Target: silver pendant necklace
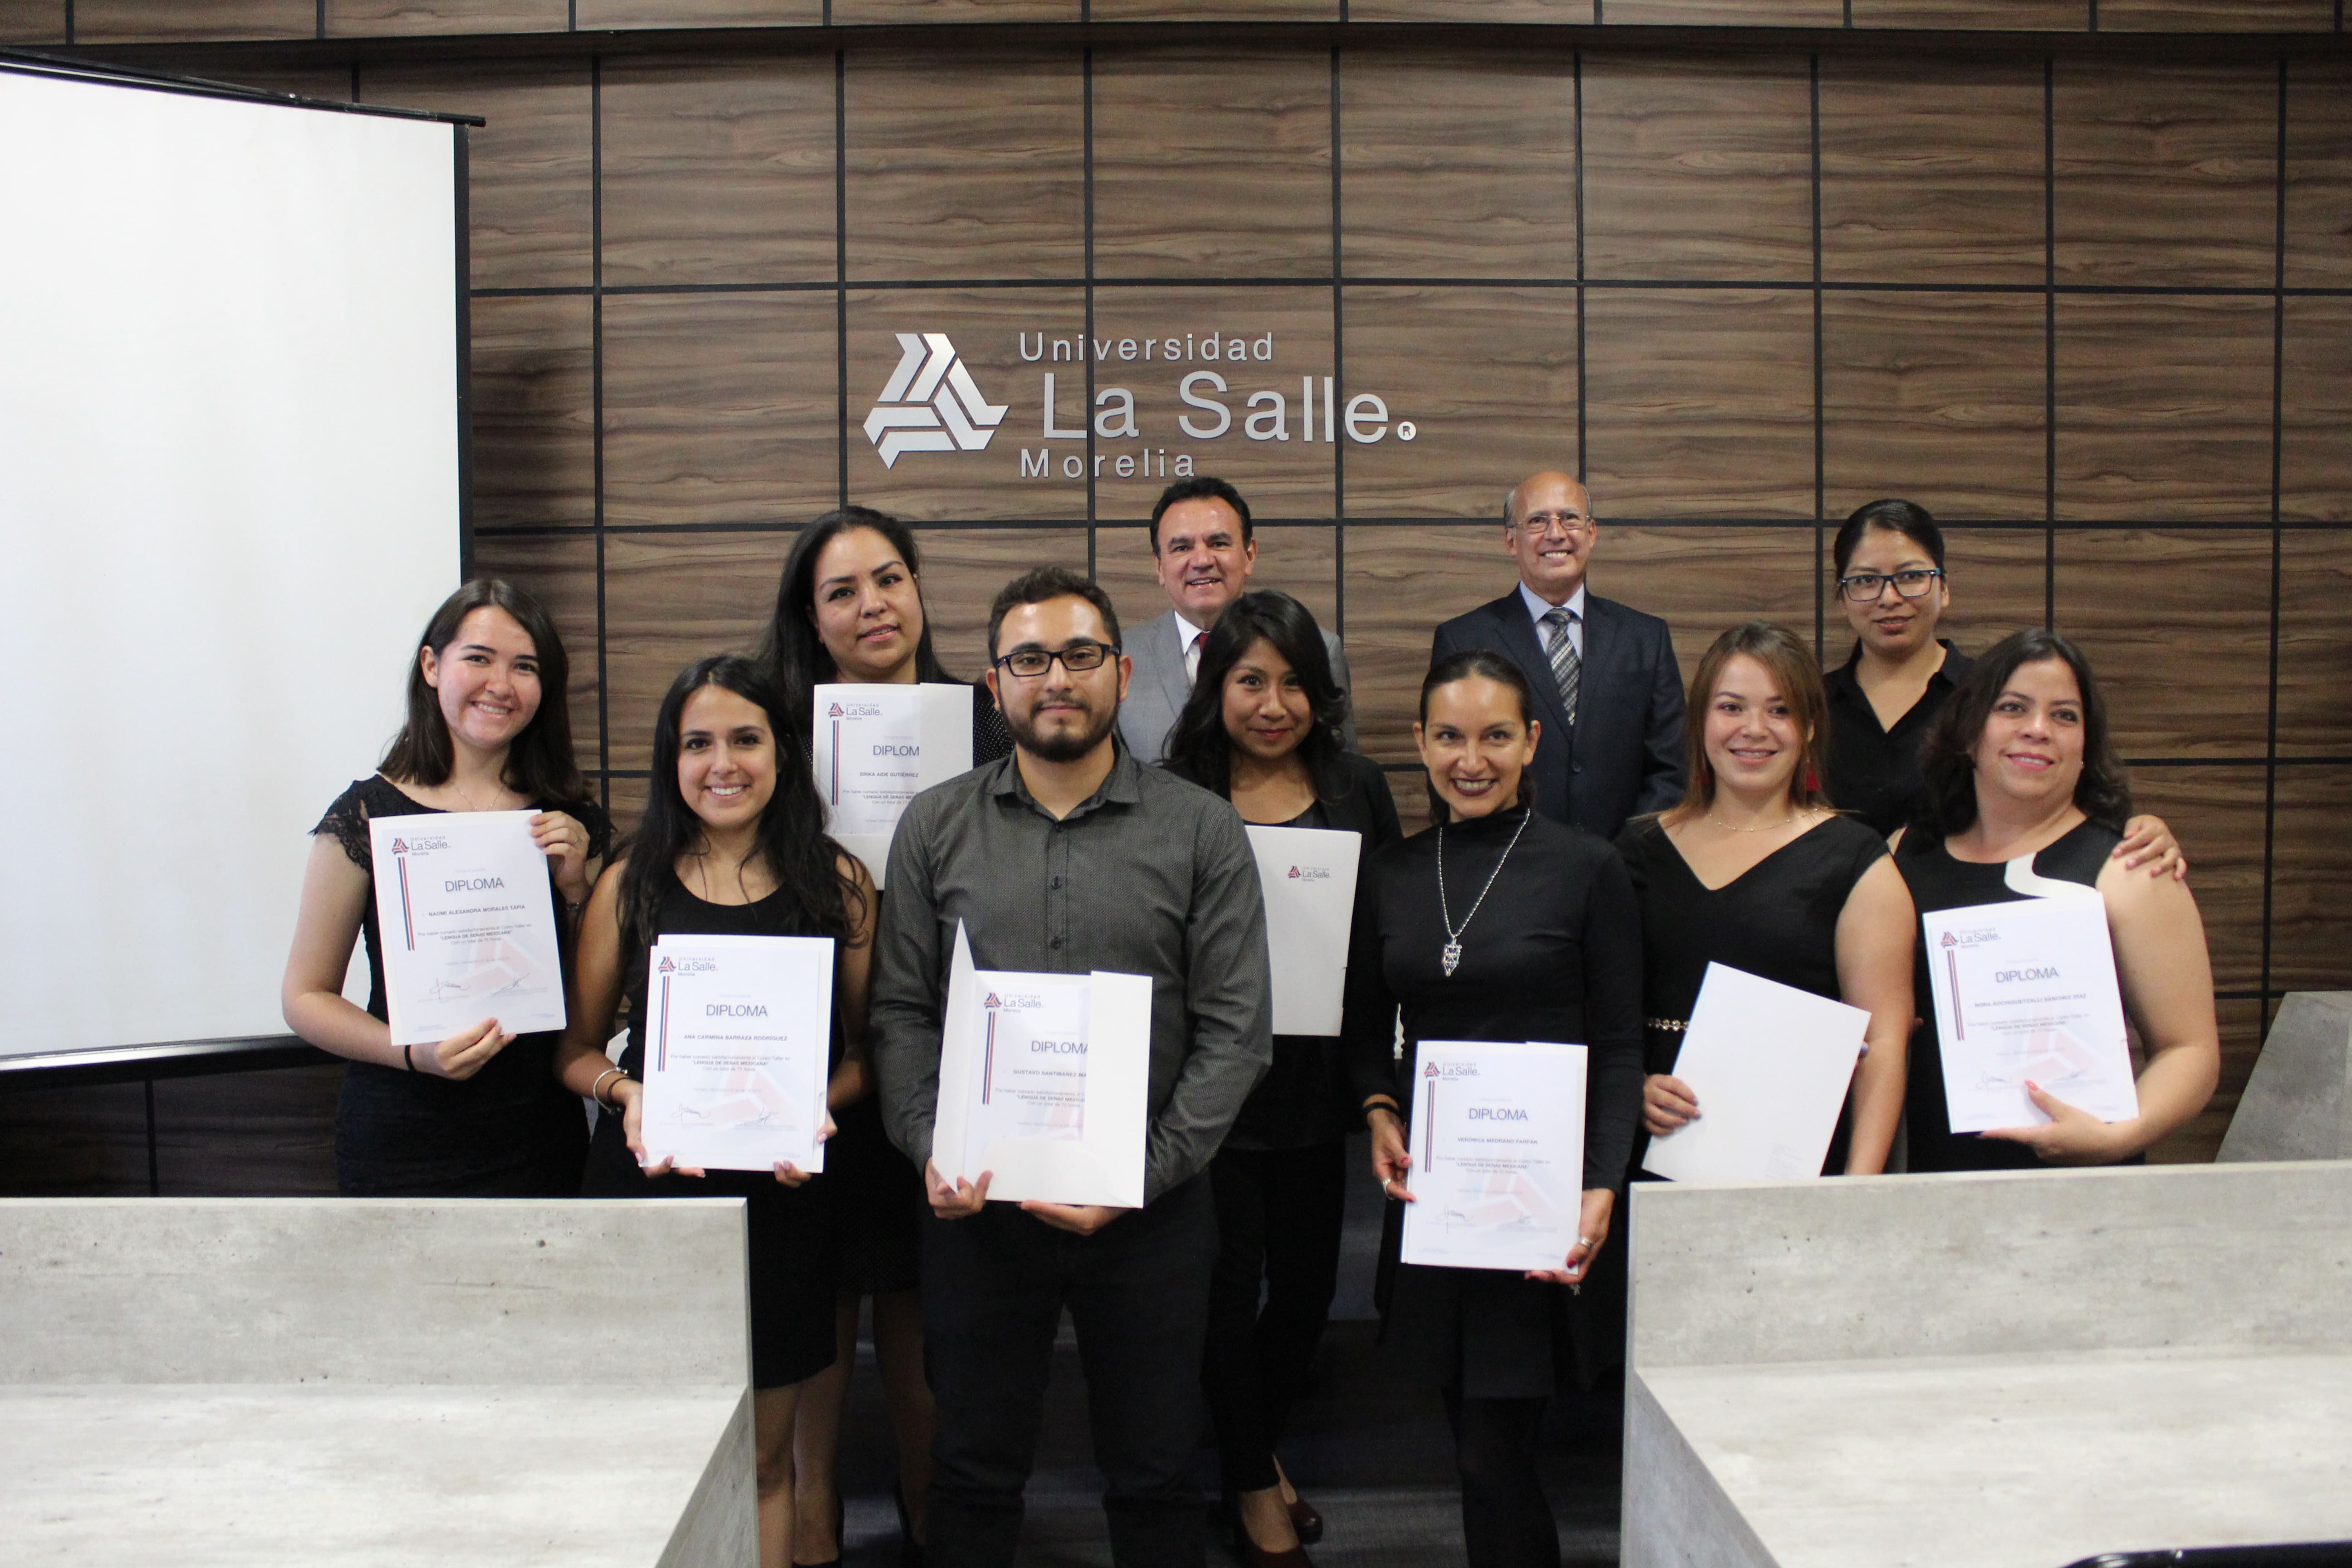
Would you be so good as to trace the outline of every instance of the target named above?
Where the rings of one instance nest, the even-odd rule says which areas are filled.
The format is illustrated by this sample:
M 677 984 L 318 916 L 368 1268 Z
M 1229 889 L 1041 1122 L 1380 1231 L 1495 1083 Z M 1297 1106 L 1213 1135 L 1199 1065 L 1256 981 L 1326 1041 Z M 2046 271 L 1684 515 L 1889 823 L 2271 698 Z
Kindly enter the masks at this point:
M 1442 949 L 1441 959 L 1444 973 L 1448 978 L 1455 972 L 1463 954 L 1462 935 L 1475 916 L 1533 815 L 1531 810 L 1525 816 L 1473 905 L 1458 927 L 1451 921 L 1445 889 L 1444 864 L 1444 824 L 1439 826 L 1437 851 L 1437 875 L 1441 904 L 1441 917 L 1449 939 Z

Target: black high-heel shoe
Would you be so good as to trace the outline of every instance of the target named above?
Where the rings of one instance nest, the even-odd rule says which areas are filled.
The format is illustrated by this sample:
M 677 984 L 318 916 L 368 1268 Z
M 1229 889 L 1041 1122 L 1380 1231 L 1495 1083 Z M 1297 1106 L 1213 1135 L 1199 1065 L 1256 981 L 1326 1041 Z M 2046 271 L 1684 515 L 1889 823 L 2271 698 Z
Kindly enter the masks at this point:
M 894 1499 L 901 1537 L 899 1559 L 900 1568 L 924 1568 L 925 1546 L 915 1539 L 901 1481 L 894 1486 Z

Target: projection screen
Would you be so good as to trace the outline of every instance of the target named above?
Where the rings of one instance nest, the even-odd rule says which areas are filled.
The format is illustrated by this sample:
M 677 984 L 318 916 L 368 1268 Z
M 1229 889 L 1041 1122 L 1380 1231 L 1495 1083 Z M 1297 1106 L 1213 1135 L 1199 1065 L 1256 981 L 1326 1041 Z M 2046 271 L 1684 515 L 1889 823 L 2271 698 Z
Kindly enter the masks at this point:
M 0 295 L 8 317 L 0 365 L 0 1056 L 286 1037 L 278 997 L 311 826 L 340 788 L 370 771 L 399 720 L 404 673 L 425 618 L 457 581 L 462 549 L 462 129 L 444 121 L 341 112 L 0 68 Z

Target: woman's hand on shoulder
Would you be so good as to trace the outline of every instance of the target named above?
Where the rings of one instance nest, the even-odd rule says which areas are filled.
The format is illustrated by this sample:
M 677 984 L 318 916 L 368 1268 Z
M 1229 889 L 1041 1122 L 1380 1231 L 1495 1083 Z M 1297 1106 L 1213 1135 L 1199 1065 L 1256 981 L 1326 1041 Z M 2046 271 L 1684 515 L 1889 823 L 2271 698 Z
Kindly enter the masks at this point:
M 2189 867 L 2177 839 L 2162 818 L 2144 814 L 2132 818 L 2125 825 L 2123 839 L 2111 857 L 2121 861 L 2126 870 L 2146 868 L 2149 878 L 2185 881 Z

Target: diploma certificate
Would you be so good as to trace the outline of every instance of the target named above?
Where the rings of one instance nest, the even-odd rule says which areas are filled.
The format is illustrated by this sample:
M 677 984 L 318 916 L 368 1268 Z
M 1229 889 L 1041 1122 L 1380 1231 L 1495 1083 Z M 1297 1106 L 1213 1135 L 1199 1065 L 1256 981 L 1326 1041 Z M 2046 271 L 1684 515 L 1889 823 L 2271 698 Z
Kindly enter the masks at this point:
M 1277 1035 L 1329 1037 L 1339 1035 L 1361 837 L 1354 832 L 1254 826 L 1246 828 L 1257 863 L 1264 896 L 1273 982 L 1273 1032 Z
M 814 688 L 811 755 L 816 783 L 827 806 L 831 836 L 866 866 L 879 888 L 883 883 L 891 840 L 903 810 L 918 793 L 971 770 L 973 693 L 965 686 L 936 684 L 824 684 Z
M 648 1156 L 690 1168 L 770 1171 L 780 1161 L 814 1173 L 824 1170 L 823 1126 L 830 1059 L 835 942 L 830 938 L 678 936 L 659 939 L 648 957 L 641 1137 Z
M 2124 1013 L 2104 903 L 2086 889 L 2087 896 L 2041 898 L 1938 911 L 1922 916 L 1951 1131 L 1958 1133 L 2039 1125 L 2050 1121 L 2024 1092 L 2028 1079 L 2055 1098 L 2108 1122 L 2138 1115 Z
M 1079 975 L 976 969 L 963 928 L 959 923 L 945 1013 L 931 1162 L 950 1180 L 991 1173 L 990 1199 L 1139 1207 L 1143 1203 L 1152 985 L 1148 977 L 1100 972 Z
M 1562 1268 L 1578 1235 L 1584 1169 L 1587 1049 L 1581 1045 L 1423 1041 L 1417 1047 L 1408 1185 L 1415 1196 L 1404 1208 L 1401 1261 L 1418 1265 L 1521 1271 Z
M 1692 1089 L 1701 1112 L 1699 1118 L 1649 1143 L 1643 1169 L 1676 1182 L 1734 1183 L 1814 1178 L 1819 1174 L 1866 1037 L 1868 1012 L 1724 965 L 1710 963 L 1672 1073 Z
M 530 836 L 531 811 L 435 814 L 376 818 L 370 823 L 374 887 L 392 1041 L 396 1046 L 435 1044 L 494 1016 L 509 1034 L 561 1029 L 567 1020 L 548 858 Z

